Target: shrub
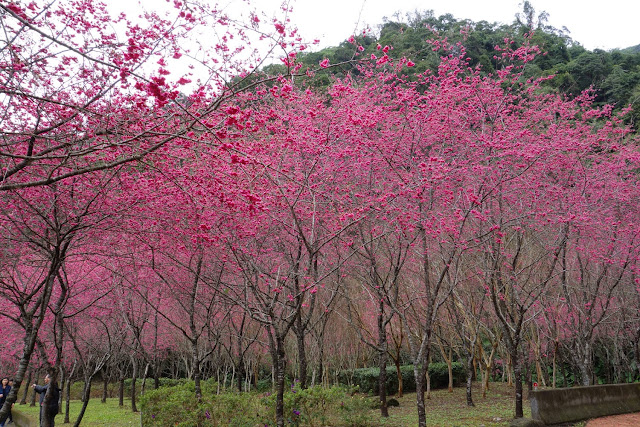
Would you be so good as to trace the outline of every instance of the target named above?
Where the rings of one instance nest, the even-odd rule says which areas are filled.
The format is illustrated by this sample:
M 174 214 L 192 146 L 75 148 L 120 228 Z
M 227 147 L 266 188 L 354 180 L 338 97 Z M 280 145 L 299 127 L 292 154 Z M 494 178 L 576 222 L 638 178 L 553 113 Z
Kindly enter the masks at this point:
M 254 394 L 231 392 L 215 395 L 216 384 L 212 381 L 203 382 L 203 398 L 200 403 L 194 398 L 195 385 L 190 381 L 183 384 L 171 387 L 162 387 L 156 390 L 149 390 L 141 399 L 143 426 L 164 426 L 168 425 L 184 427 L 213 426 L 243 426 L 260 424 L 264 425 L 265 420 L 269 419 L 269 409 L 262 406 Z
M 363 369 L 347 370 L 340 372 L 338 378 L 341 384 L 350 384 L 358 386 L 361 391 L 365 393 L 377 393 L 378 389 L 379 368 L 361 368 Z M 443 388 L 448 386 L 448 368 L 446 363 L 431 363 L 429 366 L 429 372 L 432 388 Z M 407 392 L 411 392 L 416 390 L 416 384 L 412 365 L 405 365 L 401 367 L 401 373 L 403 380 L 403 390 Z M 397 392 L 398 386 L 398 381 L 395 366 L 387 366 L 387 393 L 390 394 Z M 453 371 L 454 385 L 459 385 L 465 381 L 465 371 L 461 363 L 455 361 L 452 365 Z
M 142 416 L 143 426 L 164 426 L 168 425 L 185 427 L 212 426 L 234 426 L 275 425 L 275 395 L 269 394 L 226 392 L 215 396 L 215 382 L 203 387 L 203 399 L 198 403 L 194 397 L 194 383 L 190 381 L 183 384 L 148 391 L 141 399 Z M 325 388 L 318 386 L 301 390 L 296 381 L 284 395 L 284 412 L 287 425 L 300 426 L 373 426 L 379 423 L 368 407 L 368 398 L 352 394 L 352 389 L 340 386 Z

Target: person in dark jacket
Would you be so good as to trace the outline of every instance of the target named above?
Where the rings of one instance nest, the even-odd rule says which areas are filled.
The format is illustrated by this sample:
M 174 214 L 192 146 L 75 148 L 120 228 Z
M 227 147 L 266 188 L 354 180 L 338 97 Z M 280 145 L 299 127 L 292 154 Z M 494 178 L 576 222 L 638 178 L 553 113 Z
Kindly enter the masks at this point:
M 52 420 L 51 427 L 55 427 L 55 417 L 58 412 L 58 403 L 60 396 L 60 390 L 57 386 L 51 390 L 51 397 L 47 405 L 44 401 L 48 389 L 51 378 L 47 373 L 44 380 L 46 384 L 43 386 L 35 384 L 32 385 L 32 388 L 34 388 L 35 392 L 40 394 L 39 400 L 40 404 L 40 426 L 42 426 L 43 420 L 45 413 L 50 415 Z
M 8 419 L 9 423 L 13 423 L 12 413 L 11 410 L 12 408 L 10 408 L 9 413 Z M 14 384 L 14 379 L 12 378 L 10 378 L 8 384 L 12 389 Z M 13 403 L 12 406 L 13 407 Z
M 8 395 L 11 390 L 11 386 L 9 384 L 9 380 L 7 377 L 3 377 L 1 381 L 0 386 L 0 408 L 3 406 Z M 4 427 L 6 421 L 2 421 L 4 422 L 0 422 L 0 427 Z M 10 412 L 8 418 L 11 417 Z

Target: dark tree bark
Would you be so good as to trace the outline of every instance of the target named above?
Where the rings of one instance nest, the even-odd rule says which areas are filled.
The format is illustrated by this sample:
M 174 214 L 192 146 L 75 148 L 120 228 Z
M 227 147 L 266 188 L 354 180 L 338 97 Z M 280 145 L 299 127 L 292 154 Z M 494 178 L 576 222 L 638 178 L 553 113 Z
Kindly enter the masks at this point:
M 125 378 L 123 377 L 121 377 L 119 381 L 118 395 L 119 397 L 119 406 L 122 407 L 124 406 L 124 392 Z
M 29 388 L 30 387 L 25 387 L 24 390 L 23 396 L 19 403 L 20 405 L 24 405 L 26 404 Z M 33 370 L 29 370 L 27 379 L 26 384 L 30 385 L 32 382 L 33 374 Z
M 138 363 L 135 357 L 131 357 L 132 364 L 132 368 L 133 372 L 132 371 L 131 394 L 131 409 L 134 413 L 138 411 L 136 404 L 136 399 L 137 395 L 136 390 L 136 383 L 138 372 Z

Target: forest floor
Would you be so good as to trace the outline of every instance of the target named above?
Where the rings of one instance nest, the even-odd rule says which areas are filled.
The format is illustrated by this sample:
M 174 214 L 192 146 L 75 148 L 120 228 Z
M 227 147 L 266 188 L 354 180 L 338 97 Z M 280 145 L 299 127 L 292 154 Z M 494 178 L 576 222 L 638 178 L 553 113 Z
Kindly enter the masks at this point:
M 482 391 L 480 382 L 474 382 L 472 391 L 475 407 L 466 406 L 466 390 L 462 387 L 456 387 L 451 394 L 448 390 L 433 390 L 430 399 L 426 400 L 426 406 L 427 426 L 451 426 L 460 427 L 467 426 L 482 427 L 497 426 L 508 426 L 514 415 L 514 388 L 508 386 L 504 383 L 490 383 L 490 387 L 486 397 L 482 397 Z M 383 426 L 400 427 L 417 425 L 416 400 L 416 393 L 406 393 L 401 399 L 391 395 L 400 402 L 400 406 L 389 408 L 390 417 L 382 422 Z M 640 427 L 640 413 L 634 413 L 601 418 L 569 424 L 575 427 Z M 531 411 L 525 387 L 523 407 L 525 417 L 531 417 Z
M 475 381 L 472 391 L 474 407 L 466 406 L 466 391 L 464 387 L 455 387 L 452 393 L 445 389 L 432 390 L 430 398 L 425 401 L 427 422 L 428 426 L 487 426 L 507 426 L 514 415 L 514 389 L 503 383 L 491 383 L 486 397 L 482 397 L 481 383 Z M 399 402 L 401 406 L 389 408 L 390 416 L 382 425 L 397 427 L 417 425 L 416 393 L 407 393 L 401 398 L 395 397 Z M 530 417 L 530 409 L 527 400 L 524 405 L 525 417 Z
M 430 398 L 426 400 L 427 426 L 453 426 L 460 427 L 471 426 L 475 427 L 508 426 L 514 415 L 513 388 L 503 383 L 491 383 L 486 397 L 482 397 L 481 383 L 475 382 L 473 388 L 474 407 L 467 407 L 465 389 L 457 386 L 451 393 L 446 390 L 432 390 Z M 139 414 L 133 414 L 128 406 L 121 408 L 117 406 L 117 399 L 108 399 L 107 405 L 101 405 L 99 399 L 92 399 L 82 425 L 94 427 L 103 426 L 123 426 L 139 425 L 140 421 Z M 399 401 L 400 406 L 389 408 L 390 417 L 385 419 L 377 418 L 379 410 L 372 410 L 371 415 L 378 419 L 381 426 L 392 427 L 417 426 L 416 393 L 406 393 L 403 397 L 389 396 Z M 575 427 L 640 427 L 640 413 L 601 418 L 574 424 Z M 37 408 L 17 405 L 14 409 L 25 414 L 37 427 Z M 81 405 L 79 401 L 72 401 L 71 419 L 74 420 Z M 530 418 L 530 407 L 525 389 L 524 416 Z M 63 425 L 63 416 L 57 416 L 57 424 Z

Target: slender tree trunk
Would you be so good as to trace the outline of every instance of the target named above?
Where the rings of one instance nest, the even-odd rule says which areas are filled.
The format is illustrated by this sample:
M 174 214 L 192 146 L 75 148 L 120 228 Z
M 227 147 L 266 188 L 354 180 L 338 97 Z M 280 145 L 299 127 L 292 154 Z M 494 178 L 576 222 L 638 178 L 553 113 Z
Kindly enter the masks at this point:
M 448 387 L 448 392 L 451 393 L 453 392 L 453 374 L 452 361 L 453 363 L 452 356 L 452 349 L 450 346 L 449 350 L 449 354 L 447 360 L 446 359 L 448 370 L 448 380 L 449 378 Z
M 234 369 L 234 374 L 236 370 L 238 371 L 238 375 L 236 379 L 237 386 L 238 390 L 238 392 L 242 392 L 243 390 L 243 385 L 244 377 L 243 379 L 244 365 L 244 358 L 242 354 L 239 354 L 238 358 L 237 365 Z M 226 371 L 225 373 L 225 378 L 226 376 Z
M 423 365 L 414 364 L 414 374 L 416 382 L 416 400 L 418 415 L 418 422 L 419 427 L 426 427 L 426 409 L 425 402 L 426 380 L 426 376 L 428 368 L 428 357 L 424 359 Z
M 108 394 L 108 383 L 109 379 L 107 375 L 103 373 L 103 383 L 102 396 L 101 403 L 106 403 Z
M 29 406 L 31 407 L 35 407 L 36 405 L 36 395 L 38 394 L 34 391 L 31 396 L 31 401 Z
M 70 377 L 66 379 L 65 388 L 65 412 L 64 423 L 66 424 L 70 423 L 70 397 L 71 383 L 71 379 Z
M 403 397 L 403 379 L 401 367 L 401 361 L 399 356 L 394 359 L 394 363 L 396 368 L 396 372 L 398 383 L 398 388 L 397 395 L 399 398 Z
M 319 359 L 318 364 L 318 377 L 321 385 L 323 383 L 324 371 L 324 346 L 322 341 L 318 342 L 318 346 L 319 346 L 318 350 L 318 355 Z
M 386 369 L 387 365 L 387 340 L 386 327 L 384 319 L 384 303 L 381 298 L 379 305 L 378 318 L 377 320 L 378 324 L 378 341 L 379 373 L 379 379 L 378 384 L 380 411 L 382 417 L 389 417 L 387 403 L 386 387 L 387 373 Z
M 29 370 L 28 373 L 28 377 L 26 382 L 27 386 L 24 389 L 24 391 L 22 399 L 21 399 L 19 404 L 21 405 L 25 405 L 27 400 L 28 392 L 32 383 L 33 374 L 33 370 Z
M 197 340 L 191 340 L 192 359 L 193 371 L 193 376 L 195 387 L 195 396 L 198 402 L 201 402 L 202 398 L 201 381 L 200 365 L 201 363 L 198 352 L 198 344 Z
M 466 380 L 466 396 L 467 406 L 471 407 L 475 406 L 472 397 L 472 383 L 474 374 L 473 372 L 474 368 L 473 363 L 473 357 L 468 354 L 466 368 L 467 373 Z
M 294 332 L 296 336 L 297 348 L 298 352 L 299 364 L 299 374 L 300 386 L 303 390 L 307 388 L 307 377 L 308 365 L 305 344 L 305 332 L 304 328 L 302 324 L 301 314 L 299 311 L 296 317 Z
M 12 406 L 17 400 L 18 394 L 28 368 L 35 345 L 38 333 L 46 314 L 50 299 L 56 275 L 61 267 L 61 261 L 64 257 L 66 250 L 58 247 L 59 252 L 56 253 L 55 258 L 51 262 L 45 283 L 40 296 L 37 301 L 39 307 L 36 312 L 29 315 L 22 319 L 25 332 L 23 343 L 23 351 L 18 363 L 18 368 L 14 377 L 14 384 L 4 403 L 0 409 L 0 421 L 4 422 L 7 419 Z M 58 373 L 53 373 L 56 377 Z
M 558 343 L 557 340 L 554 345 L 553 355 L 552 380 L 552 388 L 556 388 L 557 386 L 556 380 L 557 370 L 557 362 L 556 364 L 557 359 Z
M 14 377 L 14 384 L 3 405 L 0 409 L 0 421 L 5 421 L 8 417 L 11 407 L 17 399 L 18 393 L 26 372 L 34 349 L 37 336 L 37 331 L 42 321 L 38 319 L 37 326 L 32 327 L 28 327 L 25 333 L 23 352 L 18 364 L 18 369 Z
M 521 366 L 518 348 L 519 347 L 516 343 L 511 350 L 511 360 L 513 367 L 514 374 L 515 392 L 515 396 L 516 400 L 515 405 L 515 418 L 523 418 L 523 390 Z
M 136 404 L 136 382 L 138 373 L 137 372 L 137 361 L 132 357 L 132 361 L 133 371 L 132 375 L 131 392 L 131 408 L 132 412 L 138 412 L 138 410 Z
M 482 363 L 482 377 L 483 381 L 482 392 L 482 397 L 486 399 L 487 392 L 489 389 L 489 381 L 490 373 L 492 366 L 492 360 L 491 360 L 487 363 Z
M 159 389 L 160 385 L 160 367 L 157 365 L 159 365 L 156 360 L 156 363 L 154 367 L 154 389 Z
M 90 399 L 90 394 L 92 385 L 93 375 L 85 379 L 85 385 L 83 391 L 83 404 L 76 420 L 73 427 L 79 427 L 84 415 Z
M 119 395 L 119 407 L 123 407 L 124 405 L 124 387 L 125 381 L 124 377 L 121 377 L 119 380 L 118 397 Z
M 70 401 L 71 381 L 75 372 L 77 364 L 77 358 L 66 380 L 65 385 L 65 412 L 64 423 L 70 423 Z
M 276 422 L 278 427 L 284 427 L 284 397 L 285 375 L 285 359 L 284 338 L 276 335 L 275 340 L 276 346 L 274 354 L 273 364 L 275 369 L 276 389 Z

